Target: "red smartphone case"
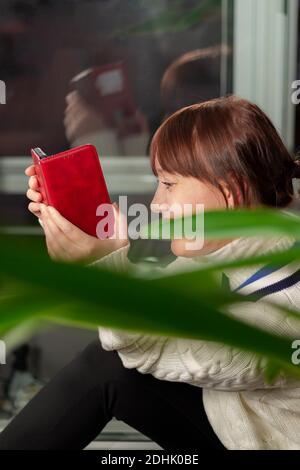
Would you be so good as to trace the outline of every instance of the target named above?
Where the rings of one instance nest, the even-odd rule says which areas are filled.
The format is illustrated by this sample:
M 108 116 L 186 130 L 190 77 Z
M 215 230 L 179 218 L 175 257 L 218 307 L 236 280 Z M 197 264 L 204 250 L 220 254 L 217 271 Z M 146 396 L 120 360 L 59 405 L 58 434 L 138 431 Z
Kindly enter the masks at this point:
M 96 211 L 100 204 L 111 204 L 111 202 L 106 185 L 96 148 L 90 144 L 86 144 L 57 154 L 40 158 L 32 148 L 31 153 L 35 167 L 37 177 L 44 203 L 55 207 L 65 218 L 85 232 L 93 236 L 97 236 L 97 225 L 101 219 L 107 215 L 107 212 L 97 217 Z M 112 222 L 110 218 L 110 231 L 107 235 L 111 235 Z M 110 210 L 110 215 L 114 213 Z

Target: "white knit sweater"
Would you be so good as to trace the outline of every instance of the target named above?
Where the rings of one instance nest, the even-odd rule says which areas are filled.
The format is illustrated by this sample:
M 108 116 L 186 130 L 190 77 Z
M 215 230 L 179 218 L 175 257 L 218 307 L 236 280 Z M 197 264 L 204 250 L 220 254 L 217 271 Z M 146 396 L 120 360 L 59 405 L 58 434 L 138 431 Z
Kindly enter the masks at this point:
M 99 327 L 99 335 L 104 350 L 117 350 L 125 368 L 135 368 L 142 373 L 150 373 L 158 379 L 183 382 L 202 387 L 204 404 L 208 418 L 215 432 L 225 447 L 229 449 L 260 450 L 267 449 L 279 450 L 300 449 L 300 382 L 280 376 L 272 386 L 266 383 L 262 373 L 266 363 L 265 359 L 259 359 L 256 355 L 214 342 L 140 334 L 107 328 Z M 292 237 L 277 237 L 269 238 L 239 238 L 210 254 L 190 259 L 179 257 L 164 269 L 165 275 L 192 269 L 199 269 L 199 265 L 261 254 L 286 249 L 294 243 Z M 232 315 L 281 335 L 286 335 L 300 340 L 300 321 L 285 317 L 263 300 L 256 302 L 248 302 L 236 305 L 229 310 Z M 124 247 L 96 262 L 92 266 L 103 266 L 120 271 L 127 270 L 130 266 L 137 270 L 137 266 L 130 263 L 127 257 L 128 247 Z M 277 302 L 299 310 L 300 306 L 300 283 L 267 297 L 268 301 Z M 224 271 L 230 281 L 231 288 L 235 288 L 257 270 L 258 266 Z

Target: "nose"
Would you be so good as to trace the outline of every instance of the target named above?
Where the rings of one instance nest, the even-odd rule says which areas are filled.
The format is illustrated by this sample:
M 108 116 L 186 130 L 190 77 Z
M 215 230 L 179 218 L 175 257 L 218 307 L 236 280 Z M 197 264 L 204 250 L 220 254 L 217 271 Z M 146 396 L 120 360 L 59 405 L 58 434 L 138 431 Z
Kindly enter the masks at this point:
M 161 196 L 159 189 L 157 189 L 157 190 L 150 205 L 151 211 L 155 213 L 163 213 L 163 212 L 168 210 L 168 205 L 166 204 Z

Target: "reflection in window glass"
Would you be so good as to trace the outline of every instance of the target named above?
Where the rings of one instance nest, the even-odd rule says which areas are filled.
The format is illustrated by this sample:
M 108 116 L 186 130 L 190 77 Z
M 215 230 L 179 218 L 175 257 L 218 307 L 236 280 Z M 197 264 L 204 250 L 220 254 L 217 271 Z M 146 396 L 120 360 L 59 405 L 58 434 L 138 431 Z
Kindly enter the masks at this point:
M 90 142 L 96 145 L 101 155 L 146 155 L 151 136 L 164 117 L 183 106 L 220 95 L 221 56 L 231 54 L 226 47 L 221 47 L 222 29 L 222 4 L 221 0 L 58 0 L 2 0 L 0 26 L 0 79 L 6 83 L 7 103 L 0 106 L 0 155 L 30 155 L 30 147 L 40 147 L 48 153 L 54 153 L 82 143 Z

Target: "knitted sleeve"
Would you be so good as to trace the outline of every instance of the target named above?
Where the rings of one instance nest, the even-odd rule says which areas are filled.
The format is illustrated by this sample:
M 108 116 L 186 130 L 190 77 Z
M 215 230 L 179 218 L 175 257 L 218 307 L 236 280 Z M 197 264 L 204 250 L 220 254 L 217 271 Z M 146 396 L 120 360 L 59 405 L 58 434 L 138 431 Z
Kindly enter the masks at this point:
M 100 340 L 104 349 L 109 350 L 116 349 L 125 368 L 135 368 L 142 373 L 150 373 L 157 378 L 163 380 L 184 382 L 204 388 L 212 388 L 218 390 L 252 390 L 266 388 L 273 388 L 290 387 L 293 382 L 282 374 L 271 384 L 267 383 L 264 376 L 267 360 L 259 357 L 255 354 L 222 344 L 212 342 L 181 338 L 162 337 L 139 334 L 127 334 L 123 331 L 119 331 L 100 327 L 99 332 Z M 257 318 L 257 310 L 264 319 L 263 324 L 268 325 L 267 329 L 285 335 L 294 333 L 294 337 L 299 337 L 300 324 L 298 320 L 293 326 L 290 322 L 284 321 L 278 312 L 265 305 L 249 303 L 241 305 L 241 311 L 239 316 Z
M 97 268 L 98 267 L 103 267 L 109 269 L 113 271 L 122 272 L 126 272 L 135 266 L 129 261 L 128 257 L 128 253 L 130 245 L 128 245 L 117 250 L 89 264 L 89 267 Z

